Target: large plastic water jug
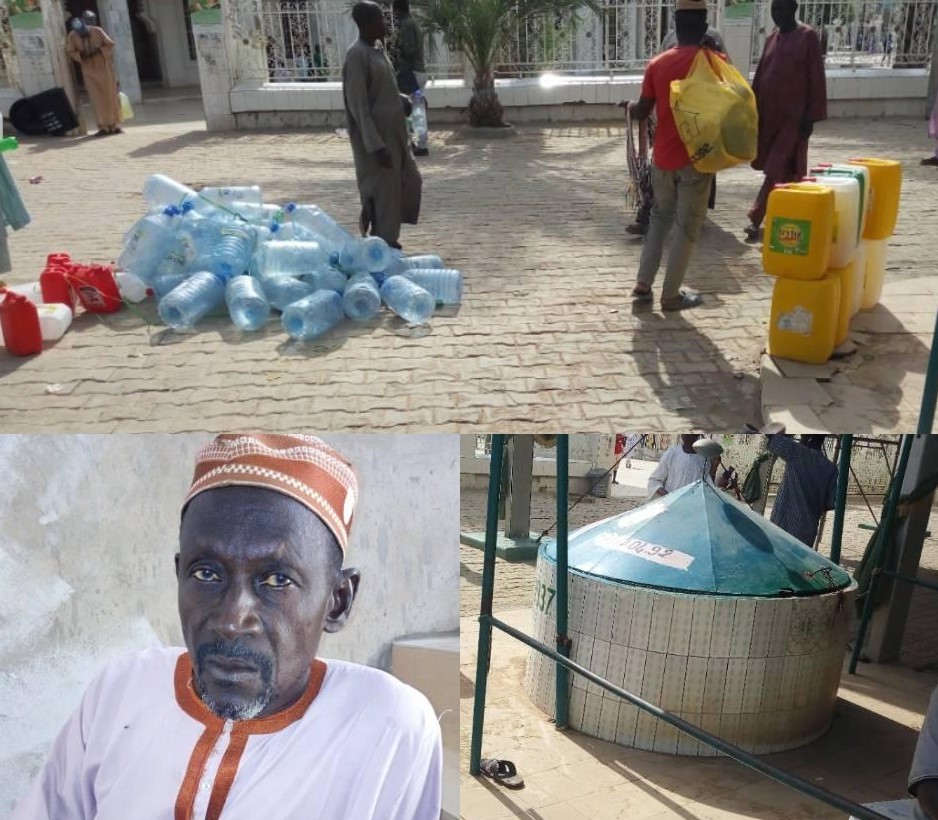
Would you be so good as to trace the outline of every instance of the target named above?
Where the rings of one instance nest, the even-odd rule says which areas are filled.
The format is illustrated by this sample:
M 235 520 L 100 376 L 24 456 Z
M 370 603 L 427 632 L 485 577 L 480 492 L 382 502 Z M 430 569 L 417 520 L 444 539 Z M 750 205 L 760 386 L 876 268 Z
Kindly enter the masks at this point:
M 0 325 L 6 348 L 12 355 L 24 357 L 42 352 L 42 334 L 36 305 L 21 294 L 9 291 L 0 291 Z
M 849 161 L 851 165 L 864 167 L 869 171 L 871 184 L 870 208 L 864 232 L 864 238 L 874 240 L 885 240 L 893 235 L 898 217 L 901 193 L 902 175 L 901 164 L 897 161 L 872 158 L 860 158 Z
M 852 260 L 848 265 L 838 268 L 832 268 L 828 273 L 826 278 L 836 279 L 840 286 L 840 296 L 838 310 L 837 329 L 835 335 L 835 347 L 838 347 L 848 340 L 852 306 L 856 284 L 855 275 L 855 264 Z
M 865 277 L 861 309 L 870 309 L 876 306 L 881 299 L 886 272 L 888 240 L 864 240 L 865 252 Z
M 862 232 L 860 185 L 857 178 L 830 175 L 825 177 L 808 177 L 802 181 L 822 184 L 831 188 L 835 194 L 834 226 L 829 264 L 829 268 L 841 268 L 847 266 L 854 257 Z
M 772 355 L 810 364 L 820 364 L 827 361 L 835 349 L 841 296 L 839 278 L 825 277 L 819 280 L 802 280 L 779 278 L 774 288 L 769 331 L 769 350 Z
M 835 207 L 835 195 L 830 187 L 813 183 L 793 183 L 776 187 L 769 196 L 766 220 L 766 233 L 763 249 L 763 262 L 765 273 L 780 277 L 803 280 L 819 280 L 828 270 L 832 244 Z
M 811 168 L 810 176 L 822 176 L 845 177 L 857 180 L 860 191 L 860 215 L 861 221 L 859 233 L 857 238 L 858 244 L 865 230 L 866 222 L 871 203 L 870 198 L 871 188 L 869 171 L 864 166 L 823 163 Z

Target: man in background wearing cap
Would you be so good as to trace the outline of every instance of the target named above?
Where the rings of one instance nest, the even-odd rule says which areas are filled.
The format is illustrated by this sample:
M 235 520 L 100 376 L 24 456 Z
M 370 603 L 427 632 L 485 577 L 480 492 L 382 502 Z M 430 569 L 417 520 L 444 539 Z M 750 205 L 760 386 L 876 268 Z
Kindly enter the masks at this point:
M 749 213 L 750 224 L 744 229 L 748 240 L 758 239 L 771 190 L 778 184 L 801 180 L 808 172 L 808 144 L 815 123 L 827 119 L 826 83 L 823 52 L 818 34 L 811 27 L 797 22 L 796 15 L 798 6 L 796 0 L 772 0 L 771 17 L 778 28 L 767 37 L 752 85 L 757 100 L 759 128 L 757 157 L 752 164 L 753 169 L 764 171 L 765 180 Z
M 666 311 L 681 310 L 698 306 L 702 301 L 699 295 L 682 292 L 681 287 L 706 214 L 708 200 L 714 175 L 701 173 L 694 168 L 677 128 L 670 106 L 670 86 L 672 81 L 684 79 L 688 74 L 708 29 L 705 0 L 678 0 L 675 20 L 678 45 L 652 59 L 645 71 L 640 100 L 629 108 L 634 119 L 643 120 L 655 111 L 657 116 L 652 173 L 654 196 L 650 227 L 646 236 L 633 297 L 637 303 L 653 302 L 652 286 L 659 270 L 665 242 L 673 224 L 675 229 L 671 244 L 661 299 L 662 309 Z
M 179 611 L 186 648 L 149 649 L 110 663 L 90 684 L 77 711 L 61 731 L 40 774 L 14 812 L 13 820 L 100 820 L 132 817 L 183 820 L 307 820 L 438 820 L 441 804 L 441 742 L 438 721 L 425 697 L 381 671 L 317 657 L 321 634 L 340 631 L 349 616 L 361 573 L 342 566 L 359 489 L 351 465 L 315 437 L 223 435 L 199 452 L 192 486 L 183 507 L 176 566 Z

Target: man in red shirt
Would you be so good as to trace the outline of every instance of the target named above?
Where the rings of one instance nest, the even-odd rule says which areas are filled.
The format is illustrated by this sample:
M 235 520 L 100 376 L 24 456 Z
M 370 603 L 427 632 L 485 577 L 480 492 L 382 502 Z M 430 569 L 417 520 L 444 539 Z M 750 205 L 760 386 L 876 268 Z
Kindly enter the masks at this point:
M 670 86 L 672 81 L 683 79 L 688 75 L 708 29 L 706 0 L 678 0 L 675 21 L 678 45 L 652 59 L 646 69 L 640 100 L 631 106 L 631 116 L 639 120 L 647 118 L 654 108 L 657 118 L 652 171 L 654 195 L 651 223 L 646 237 L 633 296 L 637 302 L 653 302 L 652 287 L 661 263 L 664 244 L 672 225 L 676 224 L 671 244 L 661 299 L 662 309 L 666 311 L 681 310 L 699 305 L 702 301 L 699 295 L 680 291 L 693 250 L 706 216 L 713 175 L 699 172 L 694 168 L 678 131 L 670 106 Z

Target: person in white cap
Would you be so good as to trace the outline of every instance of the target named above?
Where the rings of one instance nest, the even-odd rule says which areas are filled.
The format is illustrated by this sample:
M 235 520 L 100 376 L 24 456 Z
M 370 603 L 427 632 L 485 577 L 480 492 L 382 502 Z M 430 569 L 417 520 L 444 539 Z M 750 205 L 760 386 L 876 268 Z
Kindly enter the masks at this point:
M 176 567 L 179 609 L 185 648 L 148 649 L 110 663 L 90 684 L 77 710 L 59 734 L 44 766 L 13 814 L 13 820 L 120 820 L 128 818 L 175 820 L 438 820 L 441 809 L 441 737 L 439 724 L 426 697 L 380 670 L 318 657 L 320 637 L 344 627 L 359 588 L 360 571 L 342 566 L 359 490 L 355 472 L 340 455 L 312 436 L 223 435 L 199 452 L 192 485 L 183 507 Z
M 681 289 L 706 213 L 714 175 L 696 171 L 678 130 L 670 106 L 670 86 L 673 81 L 683 79 L 688 75 L 708 30 L 706 0 L 678 0 L 675 21 L 678 45 L 653 58 L 645 70 L 640 100 L 630 105 L 631 116 L 637 120 L 644 120 L 654 111 L 657 117 L 653 158 L 652 180 L 654 197 L 650 226 L 646 237 L 633 296 L 637 303 L 653 302 L 652 287 L 660 267 L 665 243 L 673 225 L 674 229 L 661 298 L 661 307 L 665 312 L 697 307 L 702 301 L 699 295 L 685 292 Z

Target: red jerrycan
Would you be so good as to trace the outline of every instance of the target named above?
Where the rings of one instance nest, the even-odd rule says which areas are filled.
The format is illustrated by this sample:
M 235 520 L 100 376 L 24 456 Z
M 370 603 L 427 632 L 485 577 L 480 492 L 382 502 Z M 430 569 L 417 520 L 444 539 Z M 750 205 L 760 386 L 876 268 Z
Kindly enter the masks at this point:
M 40 276 L 40 284 L 43 302 L 47 304 L 59 303 L 68 306 L 74 315 L 76 306 L 76 299 L 75 294 L 69 282 L 69 268 L 59 264 L 49 263 Z
M 36 306 L 23 295 L 7 291 L 0 291 L 0 326 L 6 348 L 14 356 L 29 356 L 42 352 L 43 346 L 40 324 Z
M 84 308 L 90 312 L 97 313 L 110 313 L 118 311 L 122 304 L 122 300 L 113 271 L 110 267 L 97 265 L 91 266 L 85 266 L 73 265 L 70 277 L 71 284 L 75 289 Z

